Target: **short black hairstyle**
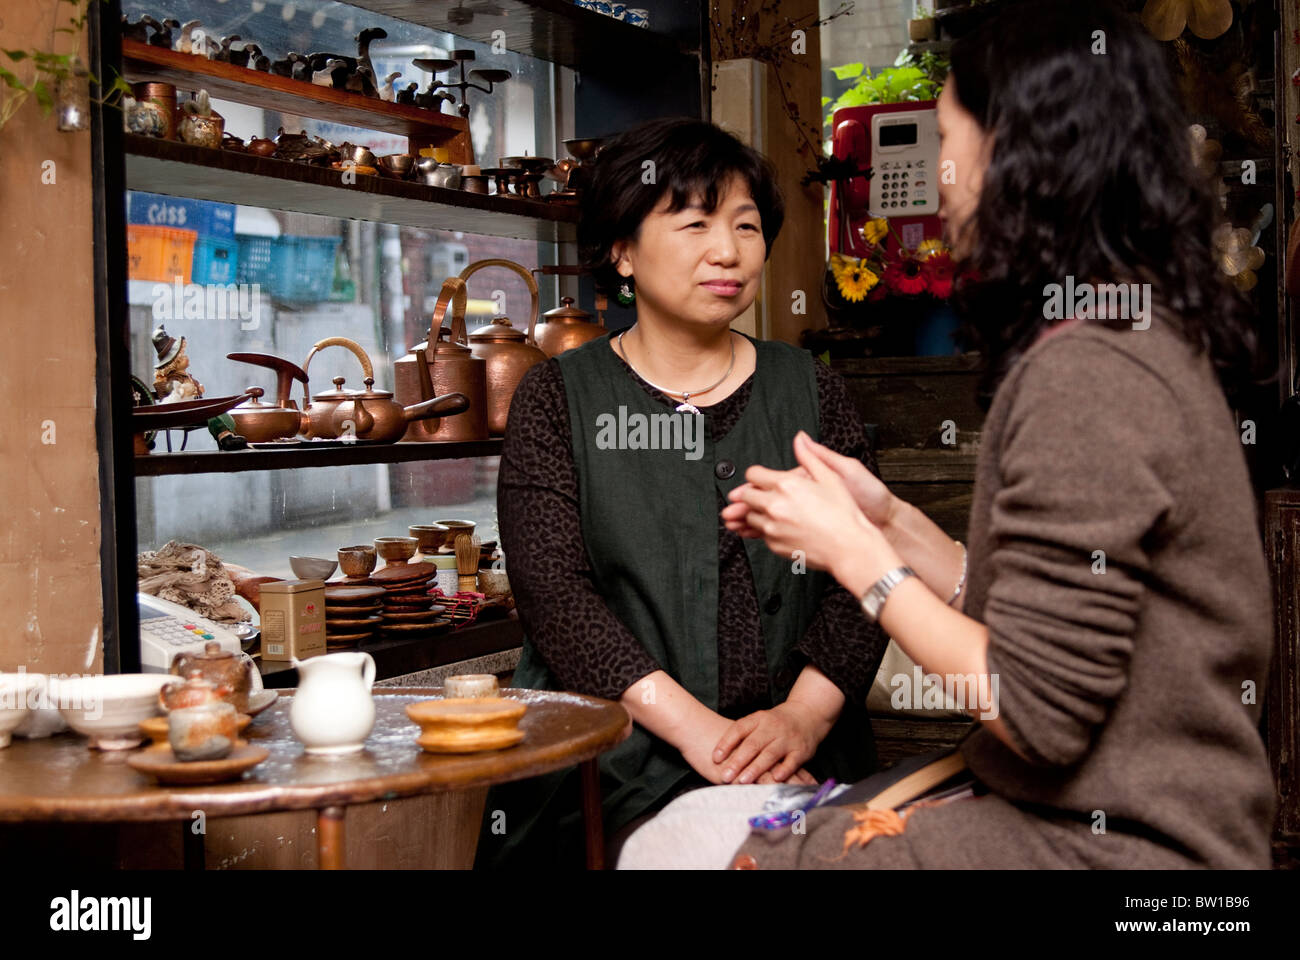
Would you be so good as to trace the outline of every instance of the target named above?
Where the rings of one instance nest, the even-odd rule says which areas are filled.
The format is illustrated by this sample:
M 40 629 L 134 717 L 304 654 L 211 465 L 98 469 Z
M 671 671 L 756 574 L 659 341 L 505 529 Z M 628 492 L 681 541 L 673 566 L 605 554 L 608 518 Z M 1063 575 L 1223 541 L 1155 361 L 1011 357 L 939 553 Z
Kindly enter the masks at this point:
M 760 215 L 767 257 L 784 221 L 784 202 L 772 164 L 760 153 L 713 123 L 686 117 L 672 117 L 647 121 L 610 139 L 596 156 L 581 198 L 581 217 L 577 231 L 581 266 L 593 275 L 597 289 L 612 294 L 623 281 L 611 260 L 613 244 L 637 237 L 642 223 L 667 193 L 671 196 L 669 212 L 678 212 L 699 196 L 708 212 L 715 210 L 723 187 L 734 174 L 746 182 Z M 654 183 L 644 183 L 645 161 L 654 161 Z

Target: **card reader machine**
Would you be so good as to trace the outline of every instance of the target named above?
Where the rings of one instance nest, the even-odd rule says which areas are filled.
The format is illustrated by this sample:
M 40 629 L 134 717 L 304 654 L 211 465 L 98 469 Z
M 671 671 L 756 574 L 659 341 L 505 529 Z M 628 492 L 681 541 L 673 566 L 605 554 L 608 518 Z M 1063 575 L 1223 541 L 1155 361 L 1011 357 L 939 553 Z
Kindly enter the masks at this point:
M 137 593 L 140 636 L 140 659 L 142 672 L 167 673 L 176 654 L 184 652 L 201 653 L 208 641 L 218 642 L 222 648 L 238 655 L 242 653 L 241 642 L 231 630 L 198 615 L 184 606 L 147 594 Z

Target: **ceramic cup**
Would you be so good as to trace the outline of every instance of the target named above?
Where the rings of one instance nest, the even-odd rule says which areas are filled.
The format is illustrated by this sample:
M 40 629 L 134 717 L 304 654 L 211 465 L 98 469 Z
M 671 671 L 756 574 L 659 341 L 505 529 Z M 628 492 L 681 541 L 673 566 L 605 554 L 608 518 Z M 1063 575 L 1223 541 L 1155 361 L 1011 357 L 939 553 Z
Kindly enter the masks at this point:
M 498 696 L 499 688 L 497 677 L 491 674 L 472 674 L 468 675 L 448 676 L 444 681 L 444 697 L 448 699 L 457 698 L 481 698 Z
M 435 555 L 450 535 L 450 529 L 443 524 L 432 524 L 412 525 L 408 527 L 408 534 L 417 539 L 420 554 Z
M 418 547 L 418 540 L 414 537 L 400 537 L 395 536 L 375 538 L 375 550 L 379 557 L 385 560 L 388 565 L 404 564 L 414 556 Z
M 506 571 L 491 569 L 480 569 L 478 573 L 479 591 L 489 598 L 503 597 L 509 595 L 511 591 Z
M 169 714 L 168 739 L 176 758 L 185 761 L 214 760 L 224 758 L 233 750 L 237 735 L 237 714 L 233 705 L 225 702 L 214 702 L 200 706 L 174 710 Z
M 340 569 L 347 577 L 355 579 L 368 577 L 374 570 L 377 563 L 377 557 L 376 548 L 371 545 L 356 545 L 338 549 L 338 558 Z

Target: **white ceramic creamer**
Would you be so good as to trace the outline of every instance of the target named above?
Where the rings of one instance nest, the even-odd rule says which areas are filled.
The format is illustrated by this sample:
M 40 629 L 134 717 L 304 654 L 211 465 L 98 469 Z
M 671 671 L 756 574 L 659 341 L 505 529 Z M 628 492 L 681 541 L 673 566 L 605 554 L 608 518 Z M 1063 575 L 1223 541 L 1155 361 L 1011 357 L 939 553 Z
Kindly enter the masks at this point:
M 299 685 L 293 697 L 290 712 L 292 733 L 304 744 L 307 754 L 320 755 L 346 754 L 361 750 L 374 724 L 375 708 L 371 691 L 375 676 L 375 664 L 370 654 L 363 652 L 343 652 L 292 661 L 299 674 Z

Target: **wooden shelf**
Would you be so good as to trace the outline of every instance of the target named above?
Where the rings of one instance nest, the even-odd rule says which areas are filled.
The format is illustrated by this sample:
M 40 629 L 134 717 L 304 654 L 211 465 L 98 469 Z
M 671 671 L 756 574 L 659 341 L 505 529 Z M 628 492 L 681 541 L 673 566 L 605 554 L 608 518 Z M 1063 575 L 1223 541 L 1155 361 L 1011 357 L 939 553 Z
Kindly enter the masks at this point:
M 375 680 L 384 680 L 517 648 L 522 644 L 523 630 L 514 611 L 505 617 L 482 622 L 433 636 L 414 639 L 386 640 L 363 644 L 355 649 L 369 653 L 374 658 L 376 667 Z M 258 666 L 266 688 L 281 688 L 295 687 L 298 681 L 296 669 L 287 661 L 262 662 L 258 657 Z
M 503 442 L 500 438 L 481 441 L 431 443 L 357 444 L 317 448 L 297 449 L 155 453 L 135 457 L 135 476 L 155 476 L 275 470 L 487 457 L 500 455 Z
M 315 118 L 409 137 L 412 154 L 421 146 L 446 145 L 454 152 L 453 162 L 472 163 L 468 119 L 404 104 L 394 103 L 234 65 L 123 38 L 122 44 L 123 72 L 129 82 L 149 81 L 170 83 L 187 90 L 206 89 L 211 96 L 288 114 Z
M 491 196 L 368 175 L 356 175 L 353 183 L 344 183 L 342 172 L 317 165 L 281 160 L 129 134 L 124 136 L 128 188 L 149 192 L 313 214 L 373 221 L 419 228 L 553 242 L 569 242 L 576 238 L 577 207 L 513 197 Z
M 574 69 L 605 73 L 654 68 L 655 61 L 698 55 L 698 51 L 684 48 L 669 36 L 578 7 L 569 0 L 492 0 L 493 14 L 486 13 L 477 3 L 454 4 L 446 0 L 348 0 L 349 5 L 485 44 L 494 43 L 493 31 L 502 31 L 507 50 Z M 457 22 L 466 12 L 473 15 L 467 23 Z M 629 82 L 640 82 L 629 74 Z

